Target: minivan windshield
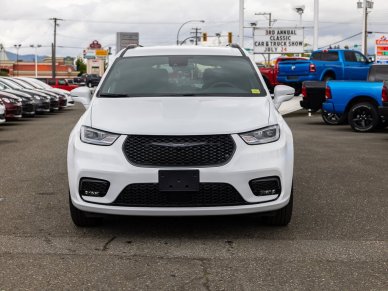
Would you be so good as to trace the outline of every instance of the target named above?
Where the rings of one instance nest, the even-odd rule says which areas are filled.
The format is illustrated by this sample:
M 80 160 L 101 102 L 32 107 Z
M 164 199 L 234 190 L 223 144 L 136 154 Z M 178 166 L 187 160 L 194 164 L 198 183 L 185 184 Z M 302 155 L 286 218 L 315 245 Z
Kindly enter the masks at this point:
M 197 56 L 175 55 L 173 56 L 152 56 L 123 58 L 117 59 L 103 83 L 98 94 L 99 97 L 135 97 L 144 96 L 148 97 L 161 96 L 265 96 L 266 92 L 251 62 L 248 57 L 226 56 Z

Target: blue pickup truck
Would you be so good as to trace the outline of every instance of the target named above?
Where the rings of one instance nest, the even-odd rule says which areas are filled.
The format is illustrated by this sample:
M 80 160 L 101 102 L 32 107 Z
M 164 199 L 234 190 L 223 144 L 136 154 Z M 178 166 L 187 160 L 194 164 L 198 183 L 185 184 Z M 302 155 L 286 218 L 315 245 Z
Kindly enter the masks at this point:
M 322 109 L 330 113 L 337 114 L 342 119 L 348 121 L 353 130 L 360 132 L 368 132 L 373 130 L 377 127 L 387 125 L 388 119 L 388 112 L 384 107 L 388 102 L 388 74 L 388 65 L 373 65 L 370 69 L 368 81 L 329 81 L 326 85 L 326 102 L 323 102 Z
M 331 49 L 327 50 L 322 50 L 314 51 L 311 55 L 310 60 L 303 60 L 285 61 L 280 63 L 277 80 L 281 83 L 294 87 L 297 91 L 300 90 L 302 82 L 307 81 L 318 81 L 341 80 L 366 80 L 371 63 L 364 55 L 357 51 L 336 49 Z

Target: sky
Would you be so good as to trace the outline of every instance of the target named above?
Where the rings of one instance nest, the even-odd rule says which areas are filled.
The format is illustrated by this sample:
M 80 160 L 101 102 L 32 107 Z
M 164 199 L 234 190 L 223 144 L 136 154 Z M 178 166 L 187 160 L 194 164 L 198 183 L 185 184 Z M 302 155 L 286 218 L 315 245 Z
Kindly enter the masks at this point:
M 34 50 L 29 45 L 43 45 L 38 50 L 38 55 L 51 55 L 50 46 L 53 41 L 53 21 L 48 19 L 55 17 L 62 19 L 57 30 L 57 56 L 80 56 L 85 48 L 94 40 L 98 40 L 105 48 L 111 47 L 115 53 L 116 32 L 140 32 L 140 43 L 145 46 L 156 45 L 171 45 L 176 43 L 177 32 L 181 24 L 189 20 L 205 20 L 205 23 L 190 23 L 184 26 L 179 34 L 181 40 L 189 36 L 192 28 L 199 27 L 210 36 L 219 33 L 225 34 L 230 31 L 234 34 L 234 42 L 238 42 L 238 30 L 239 0 L 98 0 L 0 0 L 0 42 L 8 51 L 15 52 L 14 44 L 22 44 L 19 54 L 33 54 Z M 319 43 L 320 47 L 330 44 L 361 32 L 362 26 L 362 14 L 361 9 L 357 9 L 357 0 L 320 0 L 320 20 Z M 299 24 L 299 15 L 292 9 L 296 6 L 305 5 L 305 10 L 302 18 L 305 29 L 305 42 L 312 43 L 313 26 L 313 10 L 314 0 L 245 0 L 245 26 L 249 27 L 250 22 L 257 22 L 258 26 L 267 26 L 269 20 L 264 16 L 259 16 L 254 13 L 267 12 L 272 12 L 272 19 L 276 20 L 273 25 L 280 27 L 294 27 Z M 388 32 L 388 0 L 374 0 L 374 7 L 370 12 L 368 21 L 369 25 L 368 30 L 375 32 Z M 252 28 L 245 28 L 245 47 L 252 47 Z M 348 45 L 361 44 L 361 35 L 342 43 Z M 371 46 L 374 35 L 370 35 L 370 54 L 373 50 Z

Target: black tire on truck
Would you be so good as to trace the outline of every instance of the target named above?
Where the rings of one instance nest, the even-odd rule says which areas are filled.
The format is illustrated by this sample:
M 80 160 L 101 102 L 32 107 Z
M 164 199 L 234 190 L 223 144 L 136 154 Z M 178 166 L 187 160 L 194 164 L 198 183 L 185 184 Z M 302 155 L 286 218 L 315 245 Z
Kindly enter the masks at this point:
M 346 114 L 337 114 L 328 112 L 324 110 L 323 109 L 321 115 L 324 122 L 328 125 L 339 125 L 345 123 L 347 116 L 346 118 Z
M 350 109 L 348 115 L 348 120 L 351 127 L 354 131 L 359 132 L 368 132 L 372 131 L 379 125 L 380 121 L 376 106 L 369 102 L 361 102 L 353 105 Z
M 80 210 L 73 205 L 69 192 L 69 205 L 71 217 L 74 224 L 79 227 L 93 227 L 102 224 L 103 218 L 101 217 L 97 217 L 91 216 L 87 212 Z
M 333 74 L 327 73 L 328 74 L 324 74 L 326 75 L 324 76 L 322 81 L 326 82 L 331 80 L 335 80 L 335 78 Z

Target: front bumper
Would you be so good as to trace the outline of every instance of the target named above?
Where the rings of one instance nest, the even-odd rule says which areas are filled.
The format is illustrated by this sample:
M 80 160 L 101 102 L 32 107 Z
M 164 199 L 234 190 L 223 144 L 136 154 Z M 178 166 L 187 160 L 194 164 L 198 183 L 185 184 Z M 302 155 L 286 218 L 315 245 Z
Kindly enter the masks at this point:
M 84 211 L 105 214 L 152 216 L 185 216 L 208 215 L 226 215 L 273 211 L 284 207 L 289 201 L 292 186 L 293 168 L 293 144 L 291 132 L 286 128 L 277 142 L 263 145 L 249 146 L 237 135 L 232 135 L 236 145 L 236 151 L 232 159 L 225 165 L 217 167 L 182 167 L 178 168 L 174 167 L 163 168 L 151 167 L 139 167 L 131 165 L 126 159 L 121 148 L 126 136 L 122 136 L 111 146 L 98 146 L 82 143 L 79 138 L 79 130 L 74 130 L 70 137 L 68 151 L 68 171 L 70 195 L 74 206 Z M 145 183 L 158 183 L 158 176 L 159 170 L 181 170 L 198 169 L 200 173 L 200 183 L 227 183 L 234 187 L 248 204 L 233 206 L 187 207 L 140 207 L 111 205 L 128 184 Z M 255 196 L 249 185 L 250 180 L 270 176 L 276 176 L 280 178 L 282 189 L 280 195 Z M 105 180 L 110 182 L 109 190 L 104 197 L 81 196 L 78 190 L 80 179 L 85 177 Z

